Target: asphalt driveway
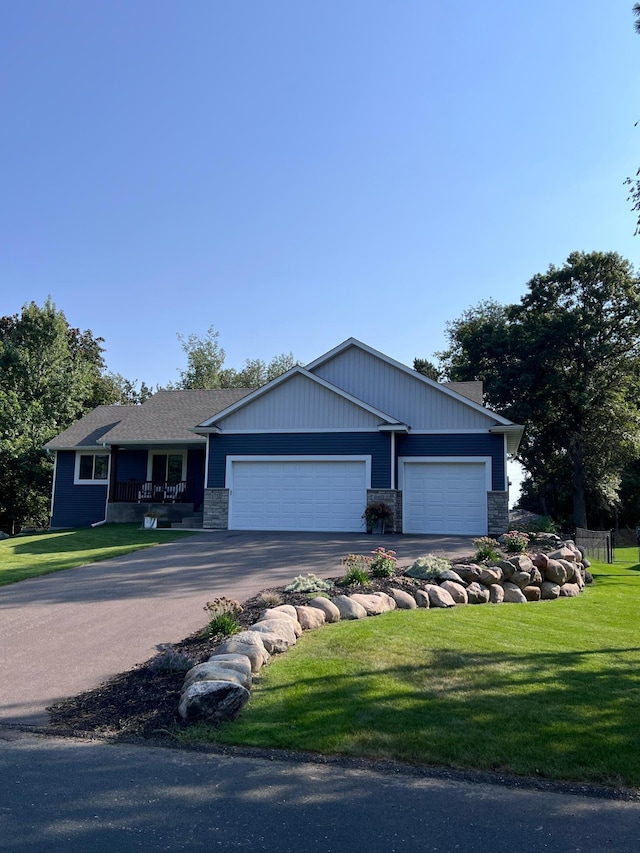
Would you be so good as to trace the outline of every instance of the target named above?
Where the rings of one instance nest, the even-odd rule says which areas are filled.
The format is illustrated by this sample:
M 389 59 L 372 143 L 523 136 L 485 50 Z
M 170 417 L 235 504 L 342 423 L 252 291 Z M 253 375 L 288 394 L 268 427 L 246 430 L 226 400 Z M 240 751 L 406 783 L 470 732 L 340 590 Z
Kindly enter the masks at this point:
M 474 552 L 470 537 L 438 536 L 394 536 L 376 537 L 353 534 L 268 533 L 212 531 L 107 561 L 28 580 L 0 588 L 0 725 L 39 726 L 48 724 L 46 706 L 96 686 L 107 679 L 152 657 L 161 644 L 177 642 L 205 625 L 204 603 L 222 594 L 242 601 L 265 588 L 288 584 L 296 574 L 310 571 L 325 577 L 340 575 L 340 558 L 349 553 L 367 553 L 379 545 L 396 550 L 401 565 L 427 553 L 458 557 Z

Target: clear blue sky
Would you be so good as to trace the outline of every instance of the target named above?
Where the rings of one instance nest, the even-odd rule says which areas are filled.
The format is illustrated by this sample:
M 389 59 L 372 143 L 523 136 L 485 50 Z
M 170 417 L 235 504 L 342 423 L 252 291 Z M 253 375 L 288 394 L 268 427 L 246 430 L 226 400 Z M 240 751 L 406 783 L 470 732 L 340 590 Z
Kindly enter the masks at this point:
M 622 181 L 640 165 L 640 38 L 633 30 L 632 0 L 540 0 L 535 4 L 501 0 L 464 4 L 443 0 L 240 0 L 4 0 L 0 6 L 0 315 L 17 313 L 25 302 L 52 299 L 72 324 L 105 338 L 108 368 L 152 385 L 176 379 L 184 360 L 176 333 L 204 335 L 210 325 L 218 329 L 229 367 L 240 367 L 245 359 L 292 351 L 304 364 L 351 335 L 408 364 L 445 346 L 445 324 L 482 299 L 516 302 L 532 275 L 564 260 L 572 250 L 614 250 L 638 264 L 640 245 Z

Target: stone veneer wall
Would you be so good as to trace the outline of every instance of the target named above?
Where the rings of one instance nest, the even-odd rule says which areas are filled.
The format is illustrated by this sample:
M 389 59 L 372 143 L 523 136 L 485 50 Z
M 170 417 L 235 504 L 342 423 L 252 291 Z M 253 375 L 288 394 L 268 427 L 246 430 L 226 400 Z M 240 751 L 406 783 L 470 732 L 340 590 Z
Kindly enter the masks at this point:
M 488 534 L 491 536 L 501 535 L 507 531 L 509 526 L 508 495 L 508 491 L 492 491 L 487 493 L 488 521 Z
M 207 488 L 204 492 L 203 519 L 203 528 L 208 529 L 228 529 L 229 495 L 229 490 L 225 488 Z
M 402 492 L 397 490 L 387 489 L 367 489 L 367 504 L 384 502 L 390 506 L 394 514 L 394 529 L 387 532 L 402 533 Z

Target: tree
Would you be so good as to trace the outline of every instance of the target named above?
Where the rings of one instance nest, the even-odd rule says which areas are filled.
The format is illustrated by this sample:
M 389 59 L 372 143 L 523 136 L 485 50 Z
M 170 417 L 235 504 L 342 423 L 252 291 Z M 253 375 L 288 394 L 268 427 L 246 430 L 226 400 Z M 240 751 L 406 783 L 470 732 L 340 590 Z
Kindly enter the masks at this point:
M 24 306 L 20 315 L 0 317 L 0 523 L 12 531 L 26 519 L 44 521 L 48 518 L 51 487 L 52 463 L 43 450 L 44 444 L 89 410 L 102 403 L 113 402 L 114 387 L 112 382 L 105 380 L 102 339 L 94 336 L 92 332 L 71 328 L 62 312 L 48 299 L 42 308 L 32 302 Z
M 594 510 L 615 507 L 622 472 L 629 461 L 640 456 L 640 344 L 640 294 L 638 280 L 629 262 L 615 253 L 572 253 L 561 269 L 551 265 L 546 273 L 533 276 L 519 304 L 501 306 L 493 301 L 481 303 L 447 326 L 449 348 L 440 354 L 447 377 L 454 381 L 482 379 L 487 403 L 505 416 L 526 426 L 518 457 L 530 477 L 528 492 L 535 492 L 548 513 L 562 482 L 569 482 L 573 522 L 577 526 L 587 526 L 587 504 Z
M 298 364 L 292 353 L 283 353 L 273 357 L 268 364 L 260 359 L 246 359 L 241 371 L 224 367 L 225 352 L 218 344 L 219 332 L 210 326 L 205 337 L 201 338 L 194 334 L 188 336 L 178 335 L 183 350 L 187 356 L 187 369 L 180 372 L 180 381 L 176 384 L 168 384 L 167 389 L 256 388 L 265 384 Z
M 629 192 L 628 201 L 632 202 L 632 211 L 637 212 L 638 216 L 634 237 L 640 233 L 640 167 L 633 178 L 629 177 L 625 179 L 625 184 L 630 187 Z M 633 12 L 636 18 L 634 25 L 636 32 L 640 34 L 640 3 L 635 3 L 633 7 Z M 636 121 L 636 126 L 639 124 Z
M 413 364 L 413 369 L 417 372 L 435 381 L 439 381 L 442 372 L 437 367 L 437 366 L 427 359 L 415 357 Z

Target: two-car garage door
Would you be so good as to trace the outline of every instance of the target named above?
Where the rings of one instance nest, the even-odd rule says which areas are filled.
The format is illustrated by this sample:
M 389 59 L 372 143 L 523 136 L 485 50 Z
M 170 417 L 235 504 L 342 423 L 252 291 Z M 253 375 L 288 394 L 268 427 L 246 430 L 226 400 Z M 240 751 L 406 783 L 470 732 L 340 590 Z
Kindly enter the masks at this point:
M 290 460 L 231 460 L 227 478 L 230 486 L 229 528 L 239 530 L 319 531 L 345 532 L 364 532 L 362 515 L 366 502 L 368 472 L 366 460 L 326 460 L 298 461 Z
M 401 462 L 403 478 L 403 532 L 417 534 L 440 534 L 485 535 L 487 531 L 487 496 L 490 467 L 486 461 L 428 461 L 416 460 Z

